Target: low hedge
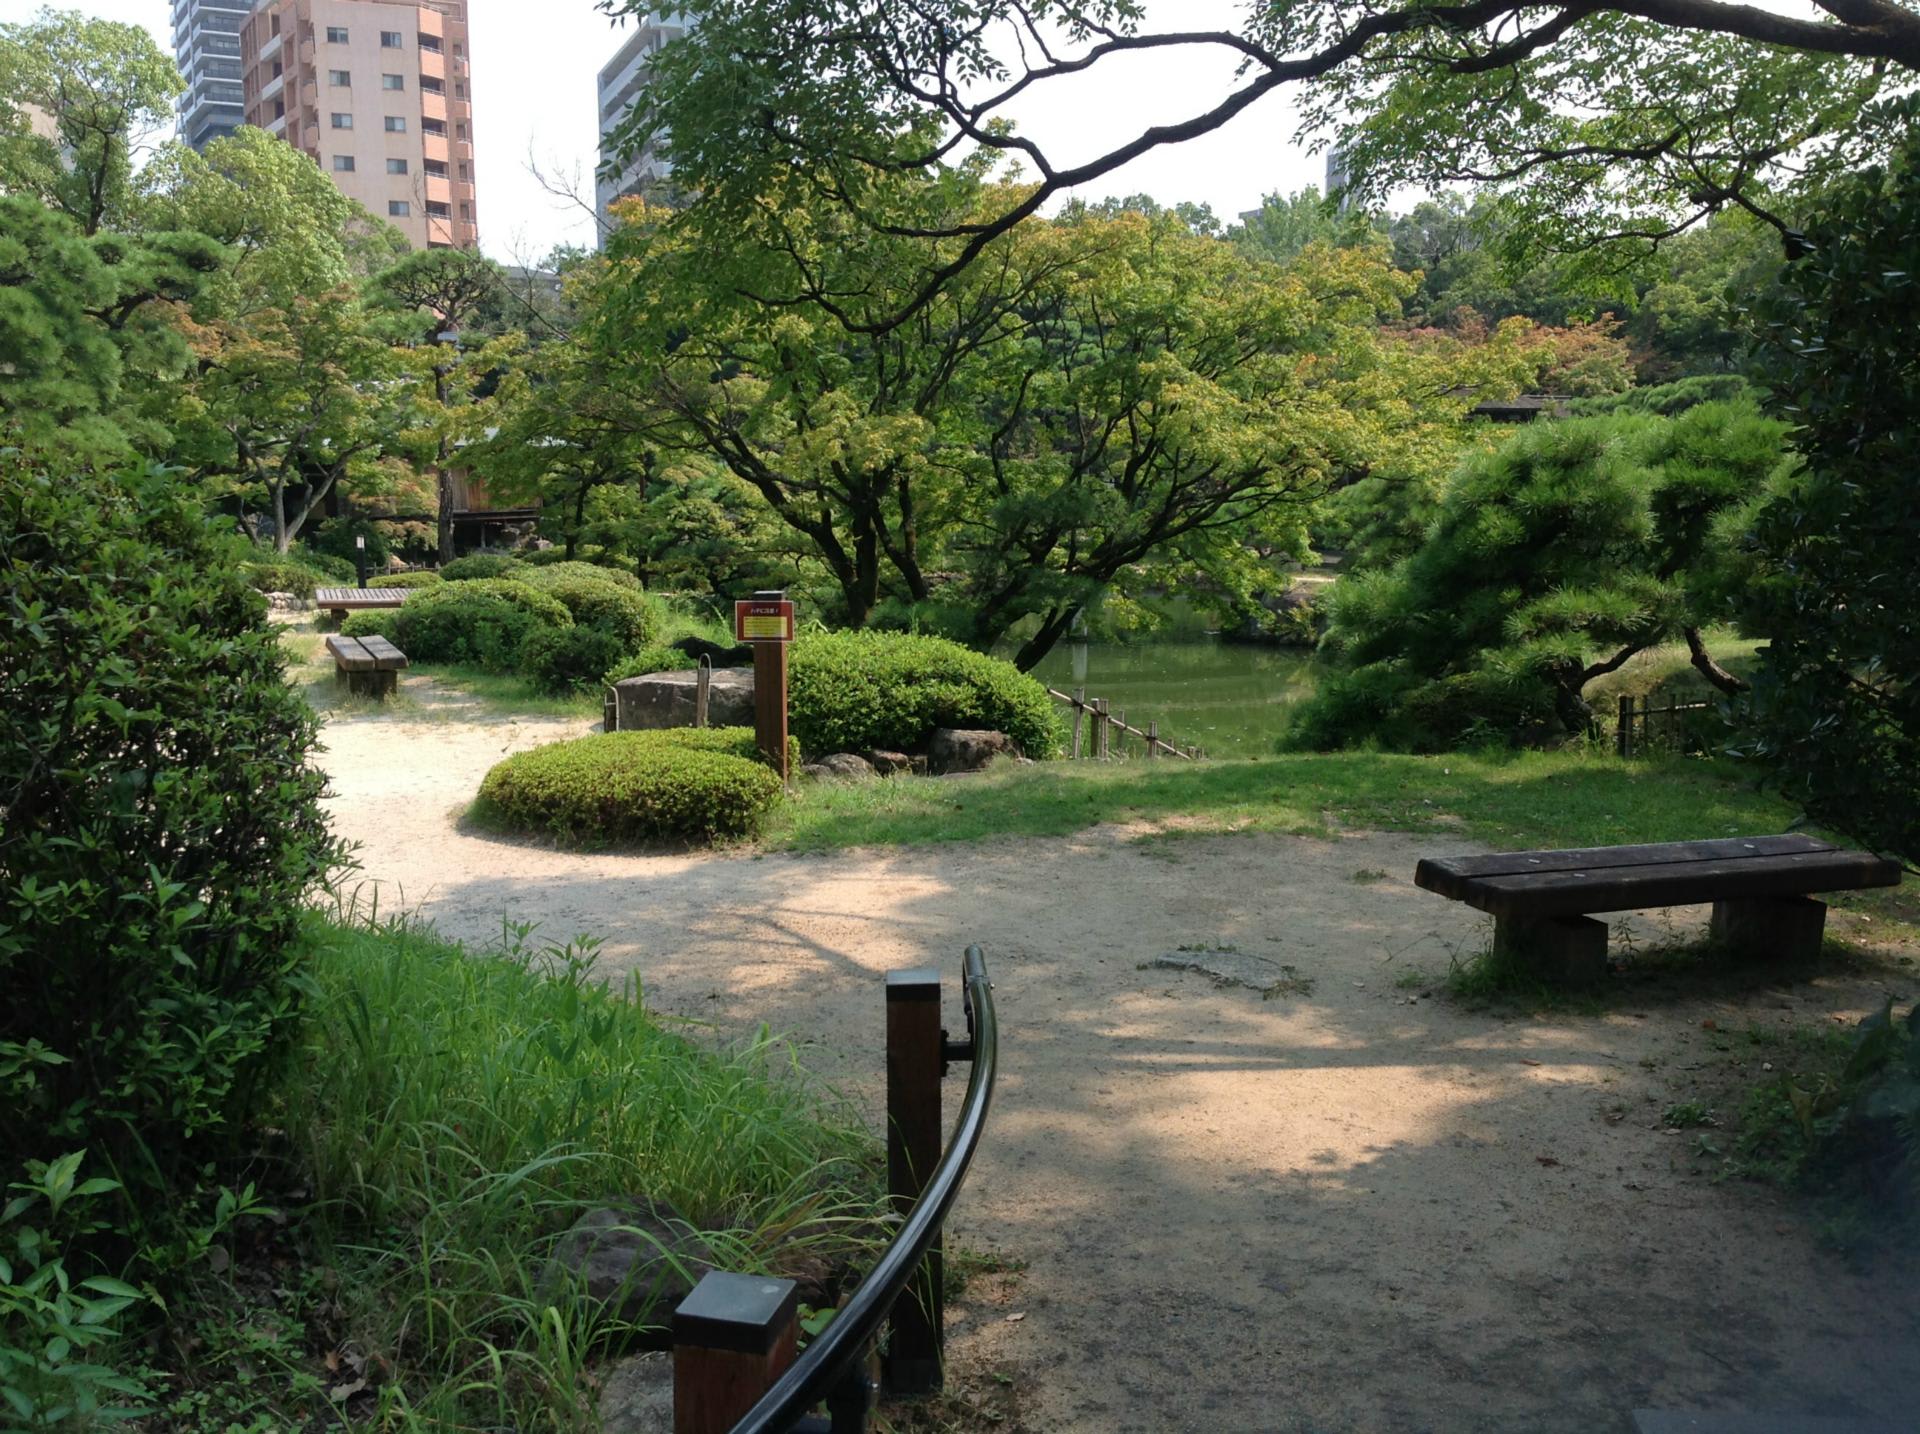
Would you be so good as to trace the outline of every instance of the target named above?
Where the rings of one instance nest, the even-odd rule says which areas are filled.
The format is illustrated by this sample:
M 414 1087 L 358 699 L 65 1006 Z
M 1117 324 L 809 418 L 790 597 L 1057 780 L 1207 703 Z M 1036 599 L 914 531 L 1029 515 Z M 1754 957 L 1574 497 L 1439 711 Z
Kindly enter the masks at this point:
M 605 684 L 614 684 L 627 678 L 663 672 L 696 669 L 699 665 L 697 659 L 676 647 L 662 646 L 649 646 L 625 657 L 604 672 L 602 679 Z
M 576 624 L 595 627 L 616 635 L 625 653 L 643 647 L 651 641 L 656 627 L 656 614 L 643 593 L 596 578 L 584 578 L 569 575 L 553 581 L 542 577 L 529 579 L 527 585 L 554 598 L 564 605 Z
M 242 575 L 249 586 L 262 593 L 285 593 L 304 598 L 312 598 L 316 587 L 333 584 L 336 580 L 320 569 L 296 561 L 276 559 L 246 563 L 242 569 Z
M 434 571 L 421 570 L 375 576 L 369 579 L 368 588 L 395 589 L 414 589 L 437 585 L 443 582 L 441 575 Z
M 606 672 L 618 664 L 630 647 L 618 634 L 598 626 L 578 623 L 566 628 L 542 628 L 528 635 L 521 652 L 520 669 L 543 691 L 556 695 L 600 687 Z
M 806 634 L 792 645 L 789 681 L 790 729 L 808 754 L 878 749 L 913 750 L 922 747 L 935 727 L 982 728 L 1005 732 L 1031 757 L 1042 760 L 1059 754 L 1064 728 L 1043 685 L 1011 664 L 941 638 L 900 633 L 846 632 Z
M 629 571 L 576 560 L 564 560 L 534 565 L 520 575 L 521 579 L 545 589 L 570 581 L 596 582 L 610 584 L 635 593 L 643 591 L 643 586 L 637 576 Z
M 572 626 L 571 615 L 557 599 L 524 584 L 506 579 L 474 579 L 431 586 L 415 592 L 397 612 L 393 638 L 414 662 L 470 662 L 499 671 L 517 671 L 527 640 L 539 630 Z
M 468 555 L 448 563 L 438 570 L 445 581 L 463 581 L 493 579 L 521 575 L 527 571 L 519 561 L 505 554 L 482 552 Z
M 345 636 L 358 638 L 377 636 L 398 643 L 398 622 L 401 610 L 395 609 L 358 611 L 348 614 L 341 625 L 340 632 Z
M 509 758 L 492 768 L 481 785 L 476 816 L 487 823 L 514 831 L 552 836 L 587 844 L 658 840 L 710 842 L 743 838 L 754 834 L 783 793 L 779 776 L 753 756 L 752 730 L 738 728 L 607 733 L 551 744 Z

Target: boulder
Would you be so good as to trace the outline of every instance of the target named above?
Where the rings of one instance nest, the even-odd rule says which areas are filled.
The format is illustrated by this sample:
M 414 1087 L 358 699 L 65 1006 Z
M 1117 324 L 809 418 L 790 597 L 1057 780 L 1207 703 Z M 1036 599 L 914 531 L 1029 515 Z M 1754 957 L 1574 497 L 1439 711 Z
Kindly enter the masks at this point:
M 989 730 L 936 728 L 932 733 L 928 748 L 929 769 L 936 775 L 983 770 L 994 758 L 1004 755 L 1018 756 L 1018 745 L 1006 734 Z
M 694 726 L 695 696 L 698 674 L 693 671 L 674 671 L 626 678 L 615 685 L 619 730 L 645 730 Z M 754 679 L 751 669 L 719 669 L 712 672 L 709 699 L 708 726 L 754 726 Z
M 718 1260 L 699 1232 L 667 1204 L 637 1200 L 617 1206 L 594 1209 L 581 1216 L 557 1243 L 540 1282 L 543 1297 L 550 1298 L 569 1282 L 578 1281 L 589 1298 L 610 1306 L 609 1312 L 622 1319 L 638 1321 L 652 1311 L 650 1323 L 666 1325 L 673 1309 L 708 1271 L 718 1267 Z
M 829 777 L 852 781 L 873 780 L 878 774 L 873 765 L 861 756 L 850 753 L 835 753 L 820 758 L 805 768 L 807 774 L 817 777 Z
M 867 763 L 880 775 L 888 776 L 913 770 L 914 758 L 908 754 L 894 751 L 876 750 L 861 754 Z
M 604 1434 L 674 1434 L 673 1404 L 674 1380 L 673 1357 L 668 1351 L 656 1351 L 624 1358 L 604 1377 L 599 1400 L 600 1427 Z
M 670 646 L 697 660 L 703 657 L 715 668 L 751 667 L 754 663 L 754 649 L 752 644 L 742 643 L 729 646 L 720 645 L 699 637 L 690 635 L 676 640 Z

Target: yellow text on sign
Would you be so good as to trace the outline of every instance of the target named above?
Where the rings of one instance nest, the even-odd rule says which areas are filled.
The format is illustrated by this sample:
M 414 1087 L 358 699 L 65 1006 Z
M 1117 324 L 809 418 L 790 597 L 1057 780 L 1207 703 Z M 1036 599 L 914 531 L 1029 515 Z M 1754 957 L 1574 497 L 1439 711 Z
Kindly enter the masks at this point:
M 787 634 L 786 620 L 783 615 L 743 615 L 740 620 L 741 637 L 745 640 L 783 640 Z

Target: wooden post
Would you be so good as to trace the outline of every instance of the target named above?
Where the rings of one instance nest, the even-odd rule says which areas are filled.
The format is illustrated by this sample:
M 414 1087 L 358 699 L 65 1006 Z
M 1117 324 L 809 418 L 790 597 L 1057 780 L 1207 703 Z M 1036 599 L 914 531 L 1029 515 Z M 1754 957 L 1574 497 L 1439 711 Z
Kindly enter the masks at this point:
M 944 1068 L 939 972 L 934 968 L 891 971 L 886 978 L 886 1031 L 888 1187 L 894 1210 L 904 1220 L 917 1200 L 941 1156 L 941 1080 Z M 922 1394 L 941 1388 L 943 1329 L 943 1238 L 936 1237 L 925 1262 L 893 1307 L 884 1377 L 887 1390 L 895 1394 Z
M 1623 759 L 1633 756 L 1632 730 L 1634 699 L 1630 694 L 1619 697 L 1616 740 L 1617 755 Z
M 616 687 L 609 685 L 604 688 L 603 707 L 603 731 L 608 732 L 618 731 L 618 700 Z
M 756 731 L 759 749 L 784 783 L 790 781 L 788 742 L 788 642 L 762 639 L 753 641 L 754 655 Z M 785 600 L 783 590 L 754 593 L 753 601 L 775 602 Z
M 1110 732 L 1108 718 L 1108 699 L 1094 699 L 1094 760 L 1105 762 L 1108 758 L 1110 741 Z
M 1118 755 L 1124 759 L 1126 754 L 1126 744 L 1127 730 L 1124 711 L 1118 711 L 1113 716 L 1114 727 L 1117 735 Z
M 703 654 L 696 675 L 695 710 L 694 724 L 696 728 L 706 728 L 709 724 L 709 706 L 712 672 L 711 659 Z
M 1085 695 L 1084 688 L 1075 688 L 1073 695 L 1072 759 L 1078 760 L 1082 754 L 1082 729 L 1085 712 Z
M 1157 733 L 1157 720 L 1150 720 L 1146 729 L 1146 755 L 1149 760 L 1157 757 L 1159 741 Z
M 673 1319 L 674 1351 L 674 1434 L 727 1434 L 796 1359 L 798 1289 L 794 1281 L 710 1271 L 676 1309 Z

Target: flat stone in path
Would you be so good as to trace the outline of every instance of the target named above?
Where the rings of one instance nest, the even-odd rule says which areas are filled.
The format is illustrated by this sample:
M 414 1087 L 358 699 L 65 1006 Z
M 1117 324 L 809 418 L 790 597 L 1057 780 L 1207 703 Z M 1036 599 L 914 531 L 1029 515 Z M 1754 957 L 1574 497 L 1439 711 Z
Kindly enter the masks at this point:
M 1704 1413 L 1676 1411 L 1635 1410 L 1633 1416 L 1635 1434 L 1903 1434 L 1903 1427 L 1883 1421 L 1842 1416 L 1800 1415 L 1775 1412 L 1734 1413 L 1730 1412 Z
M 693 671 L 672 671 L 628 678 L 615 684 L 620 730 L 646 730 L 694 726 L 698 674 Z M 754 679 L 752 669 L 726 668 L 712 671 L 709 695 L 708 726 L 754 726 Z
M 1228 947 L 1175 950 L 1144 963 L 1141 969 L 1163 969 L 1194 972 L 1208 976 L 1217 985 L 1235 985 L 1253 989 L 1268 997 L 1289 994 L 1312 994 L 1312 981 L 1300 975 L 1294 966 Z

